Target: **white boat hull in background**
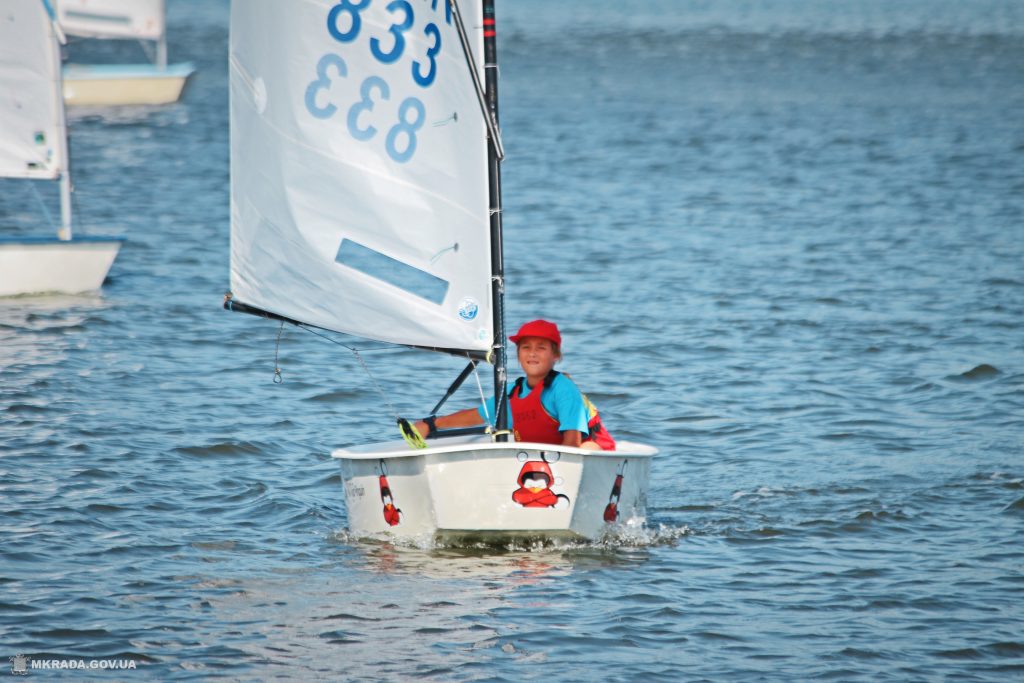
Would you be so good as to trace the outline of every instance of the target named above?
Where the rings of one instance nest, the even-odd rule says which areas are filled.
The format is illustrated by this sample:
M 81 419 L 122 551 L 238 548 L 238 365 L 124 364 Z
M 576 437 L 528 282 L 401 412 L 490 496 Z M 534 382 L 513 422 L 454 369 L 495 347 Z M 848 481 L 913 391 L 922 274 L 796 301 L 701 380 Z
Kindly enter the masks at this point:
M 525 537 L 598 539 L 614 523 L 642 523 L 646 513 L 646 496 L 651 457 L 658 451 L 650 446 L 623 442 L 617 451 L 597 451 L 532 443 L 494 443 L 487 437 L 465 437 L 436 440 L 429 449 L 412 450 L 402 441 L 334 451 L 331 456 L 340 460 L 350 532 L 357 537 L 391 536 L 398 538 L 423 539 L 433 536 L 463 538 Z M 520 475 L 528 463 L 546 462 L 554 480 L 531 507 L 517 501 L 539 496 L 520 487 Z
M 55 238 L 9 239 L 0 240 L 0 296 L 12 296 L 25 294 L 54 293 L 76 294 L 100 289 L 123 242 L 123 238 L 78 237 L 68 240 Z
M 79 106 L 138 105 L 156 105 L 178 102 L 189 77 L 196 71 L 191 63 L 170 64 L 164 68 L 148 64 L 126 65 L 84 65 L 68 64 L 63 71 L 63 96 L 66 104 Z

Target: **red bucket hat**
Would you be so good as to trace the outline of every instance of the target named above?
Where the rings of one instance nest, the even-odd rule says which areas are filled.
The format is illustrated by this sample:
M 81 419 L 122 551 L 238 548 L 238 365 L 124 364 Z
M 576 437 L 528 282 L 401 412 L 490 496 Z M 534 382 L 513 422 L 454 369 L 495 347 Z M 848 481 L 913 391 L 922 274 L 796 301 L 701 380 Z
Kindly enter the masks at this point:
M 519 330 L 517 334 L 509 337 L 512 342 L 518 344 L 521 339 L 527 337 L 536 337 L 546 339 L 551 341 L 560 347 L 561 345 L 561 336 L 556 324 L 542 319 L 538 319 L 524 324 Z

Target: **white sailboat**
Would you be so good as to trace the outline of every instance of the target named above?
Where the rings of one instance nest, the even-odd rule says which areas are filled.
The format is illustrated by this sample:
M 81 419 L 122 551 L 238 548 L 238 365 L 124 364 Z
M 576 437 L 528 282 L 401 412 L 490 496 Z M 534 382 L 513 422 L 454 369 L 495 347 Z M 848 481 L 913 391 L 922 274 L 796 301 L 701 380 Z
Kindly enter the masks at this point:
M 287 322 L 466 357 L 469 363 L 433 413 L 481 361 L 493 362 L 495 397 L 507 396 L 500 182 L 501 143 L 497 120 L 496 44 L 493 1 L 319 0 L 288 4 L 272 0 L 233 2 L 230 47 L 231 135 L 231 290 L 224 307 Z M 413 449 L 401 440 L 333 451 L 341 466 L 350 532 L 358 536 L 385 534 L 398 537 L 505 535 L 599 537 L 612 523 L 644 520 L 652 446 L 623 442 L 612 452 L 509 440 L 507 401 L 499 400 L 493 428 L 444 430 L 423 449 Z M 517 502 L 527 474 L 548 487 L 540 505 Z
M 98 289 L 103 283 L 124 239 L 113 237 L 78 236 L 72 234 L 71 183 L 68 167 L 68 151 L 61 81 L 59 35 L 52 10 L 44 0 L 4 0 L 0 17 L 0 178 L 60 180 L 61 225 L 54 237 L 0 237 L 0 296 L 40 293 L 79 293 Z
M 178 101 L 189 77 L 195 72 L 194 64 L 187 62 L 168 64 L 164 0 L 55 0 L 60 24 L 66 34 L 83 38 L 115 40 L 137 40 L 146 48 L 156 46 L 150 62 L 131 64 L 68 64 L 64 70 L 64 97 L 68 105 L 143 105 L 166 104 Z

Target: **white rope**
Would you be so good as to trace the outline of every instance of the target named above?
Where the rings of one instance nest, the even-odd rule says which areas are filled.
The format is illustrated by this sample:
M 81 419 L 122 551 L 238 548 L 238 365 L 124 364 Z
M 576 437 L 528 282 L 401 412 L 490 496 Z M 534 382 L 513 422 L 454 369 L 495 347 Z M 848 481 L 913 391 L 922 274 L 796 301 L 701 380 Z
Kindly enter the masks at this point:
M 474 378 L 477 384 L 482 407 L 487 423 L 490 424 L 491 420 L 487 407 L 487 403 L 477 369 L 476 365 L 474 365 L 473 372 Z
M 278 333 L 275 347 L 274 374 L 274 383 L 279 384 L 283 383 L 283 378 L 281 369 L 279 365 L 279 355 L 280 345 L 285 323 L 282 320 Z
M 56 230 L 57 227 L 47 206 L 37 188 L 37 183 L 27 183 L 32 194 L 42 211 L 50 228 Z
M 449 4 L 452 9 L 457 31 L 476 92 L 479 105 L 491 140 L 494 147 L 495 155 L 500 162 L 505 156 L 499 128 L 497 122 L 488 105 L 484 85 L 480 81 L 472 51 L 457 0 L 449 0 Z M 495 67 L 495 64 L 485 64 L 486 68 Z
M 395 407 L 388 399 L 386 394 L 380 385 L 373 376 L 358 349 L 354 347 L 332 338 L 313 329 L 304 325 L 298 325 L 300 328 L 325 340 L 343 347 L 351 351 L 396 420 L 400 417 Z M 388 350 L 396 348 L 392 345 L 388 346 L 366 349 L 370 351 Z M 275 367 L 275 383 L 280 383 L 284 379 L 279 380 L 281 374 L 280 368 Z M 284 326 L 283 322 L 278 334 L 278 346 L 280 343 L 280 336 Z M 277 365 L 277 355 L 275 351 L 275 366 Z
M 351 350 L 376 389 L 396 420 L 397 421 L 400 417 L 395 407 L 388 399 L 382 388 L 373 376 L 358 350 L 352 347 L 347 347 Z

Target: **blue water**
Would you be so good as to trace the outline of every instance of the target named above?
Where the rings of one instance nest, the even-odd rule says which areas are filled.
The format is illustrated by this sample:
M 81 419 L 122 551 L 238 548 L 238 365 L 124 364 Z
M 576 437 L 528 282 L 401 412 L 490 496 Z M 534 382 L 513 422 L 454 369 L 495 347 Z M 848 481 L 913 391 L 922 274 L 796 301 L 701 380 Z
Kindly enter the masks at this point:
M 228 268 L 227 2 L 170 0 L 170 58 L 199 66 L 182 103 L 162 109 L 78 110 L 71 119 L 76 214 L 84 231 L 129 237 L 101 295 L 0 301 L 0 658 L 132 659 L 137 671 L 30 672 L 70 680 L 294 680 L 585 681 L 1003 681 L 1024 679 L 1024 5 L 1010 0 L 793 0 L 511 1 L 498 4 L 509 326 L 540 315 L 560 321 L 570 370 L 600 406 L 615 436 L 656 444 L 647 526 L 603 543 L 564 548 L 403 547 L 349 538 L 334 447 L 393 437 L 392 410 L 415 416 L 428 410 L 460 367 L 456 361 L 409 351 L 362 353 L 373 379 L 349 350 L 303 331 L 285 328 L 277 361 L 285 382 L 273 383 L 278 325 L 220 309 Z M 21 183 L 0 183 L 0 219 L 26 226 L 38 204 Z

